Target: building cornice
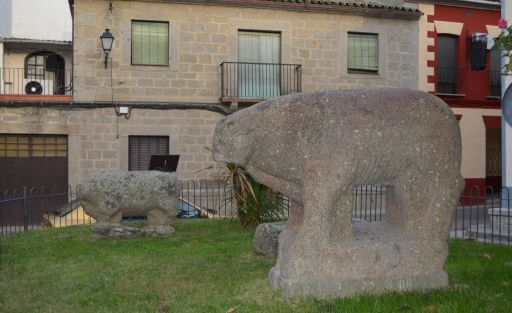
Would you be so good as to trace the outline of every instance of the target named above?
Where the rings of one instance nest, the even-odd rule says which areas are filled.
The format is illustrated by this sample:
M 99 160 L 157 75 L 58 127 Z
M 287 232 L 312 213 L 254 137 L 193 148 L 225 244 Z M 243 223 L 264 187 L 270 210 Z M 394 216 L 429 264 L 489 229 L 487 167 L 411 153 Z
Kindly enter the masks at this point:
M 333 14 L 348 14 L 382 18 L 410 20 L 418 20 L 423 13 L 417 9 L 407 7 L 391 6 L 380 4 L 361 1 L 343 1 L 321 0 L 136 0 L 142 2 L 175 3 L 180 4 L 203 5 L 210 5 L 270 9 L 274 9 L 294 11 L 313 12 Z M 68 0 L 71 12 L 73 16 L 73 8 L 75 1 L 81 0 Z

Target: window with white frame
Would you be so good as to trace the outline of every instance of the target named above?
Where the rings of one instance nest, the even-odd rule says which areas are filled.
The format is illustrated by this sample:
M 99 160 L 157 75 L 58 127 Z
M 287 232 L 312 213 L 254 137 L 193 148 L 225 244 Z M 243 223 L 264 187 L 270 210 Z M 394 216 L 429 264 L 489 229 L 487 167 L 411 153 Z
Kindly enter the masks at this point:
M 169 22 L 132 20 L 131 52 L 132 64 L 137 65 L 161 65 L 165 66 L 169 65 Z
M 378 34 L 368 33 L 362 33 L 348 32 L 348 47 L 347 51 L 348 59 L 348 71 L 350 72 L 377 73 L 379 69 L 379 53 Z

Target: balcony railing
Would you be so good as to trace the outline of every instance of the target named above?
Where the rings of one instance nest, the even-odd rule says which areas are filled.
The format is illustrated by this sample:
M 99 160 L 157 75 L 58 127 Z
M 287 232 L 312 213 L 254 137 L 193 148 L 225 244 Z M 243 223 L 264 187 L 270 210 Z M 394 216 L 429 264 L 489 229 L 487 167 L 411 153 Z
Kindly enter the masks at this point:
M 291 64 L 257 63 L 239 62 L 223 62 L 220 64 L 221 72 L 221 101 L 226 102 L 258 102 L 262 100 L 268 99 L 301 91 L 301 65 Z
M 46 96 L 63 95 L 72 96 L 72 69 L 38 70 L 29 70 L 22 68 L 0 68 L 0 95 L 19 96 Z
M 489 96 L 492 97 L 501 97 L 501 75 L 502 75 L 500 71 L 490 71 L 490 77 L 489 92 Z
M 437 71 L 437 94 L 448 95 L 465 95 L 465 83 L 464 76 L 466 71 L 453 68 L 442 68 L 438 67 L 436 71 Z

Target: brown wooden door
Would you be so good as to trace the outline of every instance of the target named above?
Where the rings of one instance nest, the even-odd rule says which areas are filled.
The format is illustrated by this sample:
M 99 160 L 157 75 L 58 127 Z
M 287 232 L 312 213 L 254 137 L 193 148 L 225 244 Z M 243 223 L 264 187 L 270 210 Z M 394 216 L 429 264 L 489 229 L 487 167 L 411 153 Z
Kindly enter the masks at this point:
M 55 135 L 12 135 L 0 134 L 0 190 L 2 198 L 23 197 L 23 187 L 27 188 L 29 215 L 29 225 L 37 225 L 41 223 L 43 213 L 58 209 L 68 201 L 67 191 L 68 179 L 68 153 L 67 136 Z M 24 221 L 22 201 L 0 204 L 0 225 L 23 225 Z
M 142 170 L 149 170 L 150 160 L 152 155 L 165 155 L 169 154 L 169 136 L 129 136 L 129 171 Z

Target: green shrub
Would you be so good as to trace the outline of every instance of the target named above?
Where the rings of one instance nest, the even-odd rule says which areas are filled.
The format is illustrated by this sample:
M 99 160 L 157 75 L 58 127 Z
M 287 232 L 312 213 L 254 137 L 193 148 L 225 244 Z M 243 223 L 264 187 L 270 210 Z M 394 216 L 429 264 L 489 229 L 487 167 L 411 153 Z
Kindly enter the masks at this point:
M 224 178 L 225 182 L 231 186 L 232 192 L 232 197 L 226 200 L 230 202 L 234 201 L 239 219 L 243 227 L 254 227 L 263 222 L 279 220 L 287 218 L 288 208 L 288 200 L 278 193 L 266 186 L 255 181 L 243 168 L 231 163 L 226 165 L 227 173 Z

